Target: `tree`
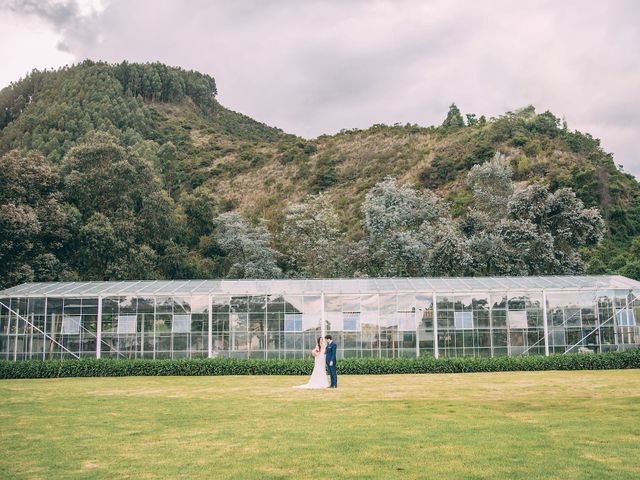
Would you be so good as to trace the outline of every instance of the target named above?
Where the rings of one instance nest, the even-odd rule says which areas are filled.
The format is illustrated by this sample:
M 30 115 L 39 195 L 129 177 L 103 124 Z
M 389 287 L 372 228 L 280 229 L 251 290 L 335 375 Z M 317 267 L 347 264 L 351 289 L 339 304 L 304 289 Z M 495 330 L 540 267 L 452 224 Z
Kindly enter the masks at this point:
M 179 244 L 173 241 L 169 241 L 164 249 L 164 251 L 158 263 L 164 277 L 174 279 L 213 278 L 219 278 L 221 274 L 218 270 L 215 262 L 211 259 L 202 257 L 198 252 L 191 250 L 185 245 Z
M 150 74 L 149 85 L 150 90 L 149 94 L 150 98 L 154 100 L 160 100 L 162 91 L 162 82 L 160 76 L 155 70 Z
M 96 280 L 107 280 L 111 278 L 109 274 L 109 265 L 118 259 L 125 251 L 125 245 L 118 237 L 118 233 L 114 227 L 110 219 L 102 213 L 94 213 L 80 229 L 79 236 L 78 263 L 81 269 L 84 278 Z
M 176 187 L 176 178 L 175 180 L 176 173 L 178 154 L 177 148 L 175 146 L 172 142 L 167 142 L 161 146 L 158 152 L 158 158 L 165 182 L 165 188 L 171 196 Z
M 497 234 L 504 252 L 508 259 L 495 273 L 503 275 L 507 274 L 514 275 L 527 275 L 532 274 L 557 273 L 557 267 L 553 253 L 553 238 L 549 232 L 540 234 L 528 219 L 504 219 L 497 224 Z M 473 252 L 480 255 L 484 252 Z
M 460 223 L 461 230 L 467 237 L 470 249 L 470 273 L 476 275 L 508 274 L 517 275 L 574 273 L 584 271 L 584 263 L 579 252 L 581 248 L 595 246 L 601 239 L 604 233 L 604 221 L 596 208 L 587 209 L 570 189 L 560 189 L 551 194 L 547 185 L 534 184 L 514 192 L 511 176 L 512 172 L 506 157 L 497 153 L 489 163 L 473 166 L 467 177 L 467 183 L 473 194 L 473 203 Z
M 466 242 L 468 250 L 467 273 L 473 275 L 483 275 L 490 276 L 502 274 L 510 274 L 517 275 L 521 266 L 517 258 L 511 256 L 503 237 L 500 232 L 494 231 L 479 230 L 467 238 Z
M 165 190 L 159 190 L 161 191 L 153 192 L 142 199 L 142 207 L 137 217 L 136 227 L 140 230 L 140 238 L 154 248 L 161 247 L 165 241 L 175 238 L 178 234 L 182 227 L 175 203 Z
M 476 201 L 475 206 L 478 210 L 493 216 L 505 216 L 508 202 L 513 192 L 512 171 L 506 156 L 498 152 L 496 152 L 492 160 L 483 164 L 474 165 L 467 175 L 466 184 L 471 190 Z
M 640 260 L 636 260 L 626 264 L 620 271 L 620 274 L 633 279 L 640 281 Z
M 77 223 L 73 208 L 63 203 L 58 190 L 60 179 L 58 171 L 49 166 L 41 154 L 34 152 L 24 156 L 17 151 L 12 151 L 0 158 L 0 239 L 0 287 L 26 281 L 58 280 L 67 269 L 67 264 L 59 259 L 65 258 Z
M 0 230 L 2 234 L 0 238 L 0 264 L 3 273 L 1 283 L 5 283 L 4 277 L 13 270 L 21 270 L 25 272 L 17 277 L 18 281 L 33 281 L 33 270 L 29 265 L 32 251 L 34 250 L 41 227 L 36 211 L 28 205 L 17 205 L 9 203 L 0 205 Z
M 73 278 L 130 278 L 135 272 L 152 278 L 156 274 L 178 278 L 228 275 L 231 264 L 216 238 L 215 216 L 222 210 L 231 210 L 231 200 L 218 209 L 217 194 L 236 199 L 233 188 L 254 188 L 269 207 L 261 210 L 273 220 L 285 219 L 284 199 L 325 190 L 340 192 L 340 222 L 337 226 L 332 213 L 318 213 L 309 200 L 291 208 L 287 224 L 274 221 L 272 232 L 281 231 L 276 250 L 285 249 L 290 258 L 275 257 L 286 274 L 332 276 L 356 272 L 367 275 L 451 274 L 466 265 L 465 274 L 515 274 L 581 271 L 585 262 L 593 272 L 634 272 L 635 258 L 627 252 L 631 239 L 640 236 L 640 195 L 636 179 L 617 169 L 612 155 L 602 151 L 599 140 L 579 132 L 570 132 L 550 111 L 537 115 L 533 106 L 492 119 L 467 115 L 464 123 L 454 103 L 442 127 L 435 129 L 378 125 L 365 132 L 352 130 L 311 143 L 285 135 L 216 104 L 214 78 L 158 64 L 110 64 L 89 61 L 55 71 L 36 72 L 0 91 L 0 156 L 7 156 L 0 166 L 0 267 L 3 282 Z M 377 188 L 366 214 L 355 206 L 368 179 L 379 174 L 374 167 L 412 179 L 428 158 L 421 177 L 426 188 L 440 187 L 455 204 L 452 212 L 447 205 L 435 218 L 428 218 L 421 209 L 432 193 L 396 184 L 396 196 Z M 89 230 L 79 234 L 80 226 L 98 228 L 94 215 L 99 212 L 113 231 L 118 258 L 108 257 L 102 265 L 84 266 L 94 255 L 87 242 Z M 550 186 L 518 206 L 521 181 L 543 176 Z M 601 248 L 592 248 L 600 235 L 599 214 L 576 203 L 576 196 L 589 206 L 599 205 L 610 227 L 607 241 Z M 519 159 L 512 165 L 519 184 L 515 194 L 507 158 L 501 165 L 490 160 L 498 147 Z M 249 202 L 236 202 L 254 212 L 259 210 Z M 278 175 L 274 168 L 282 169 L 284 182 L 273 181 Z M 571 187 L 576 194 L 560 193 L 563 187 Z M 459 183 L 469 168 L 466 187 Z M 156 104 L 183 101 L 180 106 Z M 342 162 L 351 152 L 358 157 Z
M 596 208 L 585 208 L 583 202 L 577 198 L 574 192 L 567 188 L 562 188 L 551 194 L 547 185 L 539 184 L 533 184 L 515 193 L 511 199 L 508 206 L 510 217 L 529 220 L 541 233 L 546 231 L 553 232 L 555 243 L 561 251 L 578 248 L 584 246 L 594 246 L 602 239 L 604 231 L 604 222 Z
M 233 212 L 228 212 L 216 217 L 216 240 L 225 256 L 226 271 L 229 278 L 277 278 L 282 276 L 282 272 L 277 263 L 279 253 L 270 247 L 271 235 L 263 224 L 254 226 L 238 214 Z
M 508 205 L 507 227 L 502 230 L 507 234 L 506 243 L 511 246 L 514 256 L 529 268 L 526 274 L 565 274 L 584 272 L 584 263 L 579 253 L 581 248 L 595 246 L 604 236 L 604 221 L 596 208 L 586 208 L 570 189 L 560 189 L 551 194 L 547 185 L 533 184 L 513 194 Z M 526 232 L 526 247 L 514 242 L 515 237 L 521 244 L 522 232 Z
M 0 204 L 12 202 L 35 206 L 53 195 L 59 188 L 60 177 L 58 171 L 51 167 L 38 152 L 32 152 L 25 156 L 21 155 L 16 149 L 0 158 L 0 183 L 2 187 L 0 191 Z
M 427 274 L 431 276 L 458 276 L 464 274 L 471 259 L 469 252 L 468 246 L 456 226 L 453 222 L 442 222 L 437 228 L 430 232 L 425 232 L 425 235 L 428 240 L 427 245 L 428 253 L 427 270 Z
M 284 251 L 295 275 L 306 277 L 334 277 L 340 275 L 345 269 L 343 249 L 345 242 L 344 235 L 340 229 L 340 222 L 327 197 L 321 194 L 316 196 L 310 196 L 303 202 L 290 205 L 287 210 L 280 238 L 284 247 Z
M 377 184 L 367 193 L 362 209 L 364 220 L 364 247 L 357 249 L 365 256 L 350 260 L 358 269 L 373 275 L 390 276 L 416 276 L 425 275 L 430 270 L 429 259 L 429 249 L 438 243 L 434 236 L 438 229 L 449 216 L 447 209 L 436 195 L 427 190 L 419 192 L 407 186 L 399 186 L 393 178 L 388 177 L 383 181 Z
M 142 205 L 142 199 L 150 193 L 158 189 L 158 183 L 150 164 L 131 154 L 123 147 L 119 145 L 115 137 L 107 133 L 99 132 L 91 136 L 86 142 L 71 149 L 65 158 L 64 173 L 64 189 L 67 199 L 72 203 L 87 217 L 96 212 L 108 214 L 119 209 L 139 211 Z
M 187 219 L 187 232 L 190 245 L 197 245 L 199 241 L 202 237 L 211 235 L 214 227 L 214 219 L 217 208 L 217 204 L 214 196 L 204 188 L 199 187 L 190 193 L 183 193 L 180 198 L 180 204 L 181 204 Z
M 338 182 L 338 174 L 336 169 L 335 160 L 326 155 L 322 155 L 317 161 L 315 174 L 312 180 L 311 188 L 314 193 L 318 193 L 326 190 Z
M 463 118 L 461 113 L 459 109 L 454 102 L 449 108 L 447 116 L 441 125 L 448 130 L 453 130 L 461 128 L 465 126 Z
M 426 223 L 435 223 L 442 217 L 448 215 L 446 208 L 435 194 L 428 190 L 420 192 L 408 186 L 398 185 L 395 179 L 387 176 L 383 181 L 378 183 L 367 193 L 362 209 L 365 233 L 370 233 L 378 235 L 401 229 L 415 229 Z
M 157 271 L 157 267 L 159 262 L 159 257 L 156 251 L 148 245 L 134 245 L 113 260 L 108 266 L 105 274 L 110 278 L 114 278 L 122 280 L 140 280 L 144 279 L 148 280 L 161 278 Z
M 560 127 L 560 119 L 556 117 L 549 111 L 545 111 L 544 113 L 536 115 L 533 118 L 528 124 L 529 127 L 532 131 L 543 134 L 552 138 L 558 135 L 561 130 Z

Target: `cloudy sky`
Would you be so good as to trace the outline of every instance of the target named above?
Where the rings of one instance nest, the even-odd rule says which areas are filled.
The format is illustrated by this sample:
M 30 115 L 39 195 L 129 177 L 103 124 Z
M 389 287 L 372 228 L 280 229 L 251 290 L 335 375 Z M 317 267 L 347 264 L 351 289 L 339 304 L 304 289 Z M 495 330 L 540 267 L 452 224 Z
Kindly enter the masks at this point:
M 570 128 L 592 133 L 626 170 L 640 177 L 640 2 L 633 0 L 530 0 L 524 3 L 507 0 L 274 0 L 192 1 L 170 0 L 0 0 L 1 59 L 0 88 L 35 68 L 51 68 L 87 58 L 111 61 L 156 61 L 206 72 L 216 78 L 221 103 L 269 124 L 309 138 L 347 128 L 407 122 L 428 125 L 441 123 L 451 102 L 456 102 L 462 111 L 493 116 L 531 104 L 540 112 L 548 109 L 567 120 Z

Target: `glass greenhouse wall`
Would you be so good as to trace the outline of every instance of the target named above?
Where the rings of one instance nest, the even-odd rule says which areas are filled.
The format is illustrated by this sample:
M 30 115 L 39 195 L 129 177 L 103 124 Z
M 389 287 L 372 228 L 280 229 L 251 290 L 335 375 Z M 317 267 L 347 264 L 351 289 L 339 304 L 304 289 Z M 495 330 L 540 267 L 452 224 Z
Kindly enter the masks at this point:
M 335 279 L 317 280 L 217 280 L 42 283 L 23 284 L 0 292 L 0 360 L 14 360 L 88 357 L 99 358 L 174 358 L 219 357 L 273 359 L 307 358 L 319 335 L 331 334 L 338 345 L 338 357 L 490 356 L 613 351 L 640 347 L 640 282 L 618 276 L 557 276 L 553 277 L 422 278 Z

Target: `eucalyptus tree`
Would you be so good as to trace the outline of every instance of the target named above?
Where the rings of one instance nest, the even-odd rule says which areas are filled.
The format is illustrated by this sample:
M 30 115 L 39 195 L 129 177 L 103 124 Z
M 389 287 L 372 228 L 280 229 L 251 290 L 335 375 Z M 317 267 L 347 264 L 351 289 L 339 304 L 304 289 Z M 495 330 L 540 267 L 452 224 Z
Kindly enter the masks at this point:
M 551 193 L 548 186 L 543 184 L 534 184 L 514 193 L 508 205 L 509 220 L 522 222 L 529 229 L 535 232 L 535 237 L 530 243 L 530 248 L 523 253 L 529 266 L 529 274 L 556 273 L 575 273 L 584 271 L 584 263 L 580 254 L 580 248 L 596 246 L 604 236 L 605 227 L 603 218 L 596 207 L 586 208 L 571 189 L 563 188 Z
M 366 257 L 358 262 L 362 270 L 374 275 L 393 276 L 418 276 L 432 273 L 430 249 L 441 247 L 445 251 L 442 234 L 439 229 L 450 221 L 448 208 L 440 198 L 428 189 L 420 191 L 397 183 L 395 179 L 387 177 L 368 192 L 362 206 L 364 238 L 364 248 L 359 249 Z M 446 233 L 453 233 L 455 229 L 447 229 Z M 441 267 L 435 267 L 439 272 Z
M 473 194 L 473 202 L 460 224 L 462 232 L 467 236 L 471 260 L 469 273 L 478 275 L 503 274 L 517 275 L 575 273 L 584 271 L 584 264 L 580 254 L 580 248 L 595 246 L 604 236 L 604 222 L 597 208 L 586 208 L 572 190 L 565 188 L 552 192 L 546 184 L 537 183 L 515 190 L 512 181 L 512 172 L 508 160 L 504 155 L 497 153 L 493 159 L 485 164 L 474 166 L 468 174 L 466 182 Z
M 472 192 L 475 200 L 474 207 L 478 210 L 492 216 L 504 216 L 507 211 L 507 205 L 514 190 L 512 179 L 513 172 L 506 156 L 500 152 L 496 152 L 492 160 L 482 164 L 474 165 L 466 176 L 466 184 Z
M 280 254 L 271 247 L 271 235 L 264 224 L 253 225 L 240 215 L 234 212 L 228 212 L 220 215 L 215 219 L 216 229 L 215 238 L 224 256 L 225 269 L 228 278 L 277 278 L 282 276 L 282 271 L 277 263 Z
M 497 151 L 492 160 L 482 164 L 474 165 L 466 176 L 465 183 L 472 193 L 473 201 L 465 215 L 459 222 L 460 229 L 467 238 L 468 252 L 468 273 L 486 275 L 513 273 L 518 269 L 503 236 L 509 201 L 513 192 L 512 171 L 506 156 Z
M 347 247 L 344 233 L 340 230 L 340 219 L 325 195 L 321 194 L 313 196 L 308 196 L 303 202 L 291 204 L 286 212 L 280 239 L 285 254 L 295 275 L 307 277 L 333 277 L 345 274 L 346 268 L 344 254 Z

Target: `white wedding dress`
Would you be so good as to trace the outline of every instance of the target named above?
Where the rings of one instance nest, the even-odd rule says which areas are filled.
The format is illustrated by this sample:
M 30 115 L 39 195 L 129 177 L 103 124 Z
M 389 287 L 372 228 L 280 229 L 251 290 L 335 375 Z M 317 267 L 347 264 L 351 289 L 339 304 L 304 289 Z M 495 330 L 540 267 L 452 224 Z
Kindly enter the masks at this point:
M 325 347 L 323 346 L 314 361 L 314 368 L 308 383 L 303 385 L 293 387 L 293 388 L 306 389 L 312 389 L 327 388 L 329 387 L 329 383 L 326 372 L 326 362 Z

